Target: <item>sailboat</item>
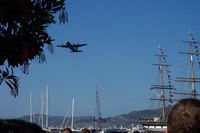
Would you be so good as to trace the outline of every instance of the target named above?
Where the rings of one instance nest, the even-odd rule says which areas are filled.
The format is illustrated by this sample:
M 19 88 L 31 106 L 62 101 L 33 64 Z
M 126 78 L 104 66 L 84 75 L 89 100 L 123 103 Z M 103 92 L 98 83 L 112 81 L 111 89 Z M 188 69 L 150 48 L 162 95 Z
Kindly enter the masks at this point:
M 75 129 L 74 126 L 74 109 L 75 101 L 73 97 L 72 102 L 73 103 L 69 105 L 68 110 L 66 113 L 60 128 L 59 127 L 60 132 L 63 132 L 63 129 L 67 127 L 69 127 L 72 131 L 74 133 L 78 133 L 81 131 L 79 129 Z M 69 109 L 71 109 L 71 116 L 70 117 L 66 117 L 70 114 L 68 114 L 69 112 L 68 113 Z M 69 121 L 71 118 L 71 126 L 69 126 Z M 66 119 L 66 118 L 68 118 L 67 122 Z
M 151 118 L 146 118 L 142 119 L 139 121 L 141 125 L 145 128 L 145 133 L 164 133 L 166 132 L 167 124 L 167 111 L 173 102 L 173 93 L 174 87 L 172 83 L 171 73 L 170 70 L 170 66 L 167 61 L 166 57 L 168 57 L 164 54 L 164 50 L 160 48 L 159 49 L 159 54 L 154 55 L 157 56 L 159 60 L 159 62 L 158 64 L 154 64 L 152 65 L 157 66 L 159 74 L 159 83 L 154 85 L 151 85 L 150 90 L 159 98 L 151 98 L 151 100 L 157 100 L 161 101 L 162 104 L 161 105 L 162 112 L 160 116 L 155 117 Z M 167 98 L 166 94 L 168 94 L 169 98 Z
M 49 132 L 52 130 L 49 128 L 48 121 L 48 86 L 46 86 L 46 89 L 45 96 L 44 98 L 42 91 L 41 94 L 41 126 L 44 131 Z M 45 119 L 45 128 L 44 125 L 44 117 Z M 45 100 L 45 104 L 44 105 L 43 100 Z M 44 110 L 45 108 L 45 113 L 43 112 Z

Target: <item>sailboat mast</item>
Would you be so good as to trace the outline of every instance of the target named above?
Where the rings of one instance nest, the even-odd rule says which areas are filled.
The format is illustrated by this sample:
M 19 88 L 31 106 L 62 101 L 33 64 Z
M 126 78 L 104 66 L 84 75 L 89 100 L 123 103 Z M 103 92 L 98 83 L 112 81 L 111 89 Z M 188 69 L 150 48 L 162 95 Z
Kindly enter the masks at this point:
M 41 91 L 41 127 L 43 128 L 44 127 L 43 122 L 43 114 L 44 116 L 43 111 L 43 93 Z
M 74 97 L 72 100 L 72 114 L 71 118 L 72 116 L 71 124 L 71 128 L 73 131 L 74 127 L 73 129 L 74 117 Z
M 30 101 L 30 122 L 32 123 L 33 122 L 32 111 L 32 98 L 31 91 L 29 95 Z
M 46 88 L 46 128 L 48 128 L 48 85 Z

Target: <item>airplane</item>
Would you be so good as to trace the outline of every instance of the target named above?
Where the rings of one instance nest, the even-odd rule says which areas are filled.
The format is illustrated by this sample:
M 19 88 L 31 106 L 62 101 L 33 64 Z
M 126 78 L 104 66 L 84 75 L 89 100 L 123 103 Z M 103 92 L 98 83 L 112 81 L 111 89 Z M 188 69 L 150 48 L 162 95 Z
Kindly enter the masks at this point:
M 57 47 L 69 48 L 71 51 L 72 52 L 83 52 L 77 48 L 88 45 L 86 44 L 82 44 L 76 43 L 78 44 L 73 44 L 69 42 L 65 42 L 67 43 L 61 45 L 57 45 Z

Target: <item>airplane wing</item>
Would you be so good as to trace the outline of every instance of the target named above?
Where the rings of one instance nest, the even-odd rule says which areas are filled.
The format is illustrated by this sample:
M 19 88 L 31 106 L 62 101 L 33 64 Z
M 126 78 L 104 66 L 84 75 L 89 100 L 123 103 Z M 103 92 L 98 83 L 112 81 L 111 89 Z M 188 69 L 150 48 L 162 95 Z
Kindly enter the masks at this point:
M 76 44 L 77 48 L 78 47 L 86 46 L 88 44 Z

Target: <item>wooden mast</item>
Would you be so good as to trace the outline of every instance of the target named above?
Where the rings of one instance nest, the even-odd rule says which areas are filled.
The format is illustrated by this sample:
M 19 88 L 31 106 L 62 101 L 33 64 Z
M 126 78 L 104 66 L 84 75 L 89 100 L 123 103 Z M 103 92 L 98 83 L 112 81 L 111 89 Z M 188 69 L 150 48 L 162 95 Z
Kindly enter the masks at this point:
M 171 81 L 170 68 L 169 70 L 170 65 L 167 63 L 166 58 L 167 57 L 164 53 L 163 49 L 159 48 L 159 53 L 160 54 L 154 55 L 158 57 L 159 61 L 159 63 L 158 64 L 154 64 L 152 65 L 158 66 L 159 74 L 159 84 L 157 85 L 153 85 L 150 87 L 150 91 L 151 90 L 159 97 L 157 98 L 151 98 L 151 100 L 160 100 L 162 103 L 162 120 L 166 120 L 166 101 L 169 101 L 171 105 L 173 101 L 173 97 L 171 92 L 174 88 Z M 168 79 L 168 83 L 166 86 L 166 83 L 164 81 L 165 77 L 164 79 L 164 70 L 166 70 L 165 74 L 166 74 Z M 165 91 L 168 90 L 169 92 L 170 97 L 167 99 L 165 96 Z M 155 90 L 159 90 L 160 91 L 159 93 Z
M 182 41 L 188 44 L 188 52 L 180 52 L 180 54 L 184 54 L 189 56 L 189 65 L 190 73 L 189 77 L 177 77 L 175 81 L 180 82 L 187 82 L 191 83 L 192 90 L 187 92 L 173 92 L 176 94 L 189 95 L 193 97 L 194 98 L 198 98 L 196 97 L 200 95 L 200 94 L 197 93 L 196 88 L 196 83 L 200 83 L 200 78 L 196 78 L 195 72 L 195 68 L 194 63 L 195 65 L 194 56 L 198 56 L 200 55 L 200 51 L 198 50 L 195 51 L 194 49 L 195 47 L 198 48 L 196 44 L 200 43 L 200 42 L 195 41 L 192 33 L 189 33 L 189 40 L 187 41 Z

